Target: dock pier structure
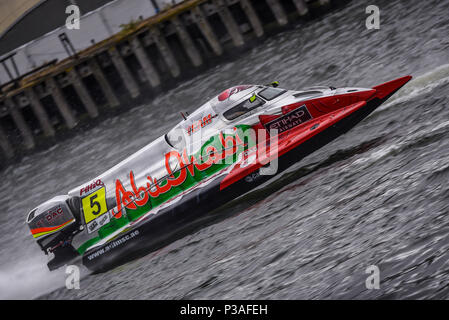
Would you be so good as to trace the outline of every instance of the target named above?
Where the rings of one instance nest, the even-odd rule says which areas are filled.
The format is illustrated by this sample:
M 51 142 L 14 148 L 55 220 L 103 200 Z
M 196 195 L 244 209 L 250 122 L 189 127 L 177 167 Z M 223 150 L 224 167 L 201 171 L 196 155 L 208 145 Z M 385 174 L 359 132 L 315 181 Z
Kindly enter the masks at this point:
M 174 85 L 187 75 L 191 76 L 203 71 L 210 64 L 209 59 L 215 61 L 237 49 L 244 50 L 254 41 L 294 23 L 309 18 L 311 11 L 322 12 L 323 7 L 330 8 L 335 0 L 186 0 L 134 25 L 63 60 L 41 67 L 17 80 L 0 86 L 0 166 L 16 156 L 30 152 L 47 139 L 57 139 L 59 132 L 73 130 L 81 122 L 99 118 L 113 109 L 127 110 L 135 99 L 151 99 L 154 94 L 168 87 L 166 83 Z

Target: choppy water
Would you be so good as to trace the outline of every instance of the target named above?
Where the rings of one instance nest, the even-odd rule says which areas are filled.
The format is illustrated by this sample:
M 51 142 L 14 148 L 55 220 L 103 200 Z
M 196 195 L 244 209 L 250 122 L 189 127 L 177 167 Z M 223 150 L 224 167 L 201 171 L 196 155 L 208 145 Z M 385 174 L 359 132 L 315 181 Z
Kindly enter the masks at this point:
M 449 103 L 449 1 L 375 1 L 381 10 L 381 28 L 378 32 L 365 30 L 365 7 L 372 2 L 354 1 L 343 9 L 268 39 L 237 60 L 223 64 L 160 96 L 150 104 L 139 107 L 126 114 L 110 119 L 66 142 L 57 144 L 50 150 L 30 156 L 1 172 L 0 204 L 3 212 L 0 217 L 0 298 L 139 299 L 220 299 L 399 298 L 449 298 Z M 155 253 L 104 274 L 90 276 L 85 269 L 80 291 L 66 291 L 64 271 L 47 272 L 45 259 L 29 234 L 24 219 L 28 210 L 54 195 L 65 192 L 109 168 L 159 136 L 179 120 L 178 110 L 191 111 L 224 88 L 240 83 L 263 83 L 277 79 L 288 89 L 318 84 L 370 87 L 406 74 L 413 74 L 416 78 L 391 100 L 350 132 L 296 165 L 274 182 L 234 203 L 219 212 L 227 217 L 188 236 Z M 377 264 L 381 273 L 380 290 L 365 289 L 366 267 Z

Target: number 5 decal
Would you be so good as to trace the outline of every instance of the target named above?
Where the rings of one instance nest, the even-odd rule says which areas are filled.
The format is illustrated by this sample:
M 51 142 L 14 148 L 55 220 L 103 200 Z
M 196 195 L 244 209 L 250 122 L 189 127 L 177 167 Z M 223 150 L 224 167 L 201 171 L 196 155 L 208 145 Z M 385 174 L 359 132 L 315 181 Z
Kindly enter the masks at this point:
M 82 199 L 82 205 L 86 224 L 97 218 L 108 211 L 106 201 L 106 194 L 104 187 Z

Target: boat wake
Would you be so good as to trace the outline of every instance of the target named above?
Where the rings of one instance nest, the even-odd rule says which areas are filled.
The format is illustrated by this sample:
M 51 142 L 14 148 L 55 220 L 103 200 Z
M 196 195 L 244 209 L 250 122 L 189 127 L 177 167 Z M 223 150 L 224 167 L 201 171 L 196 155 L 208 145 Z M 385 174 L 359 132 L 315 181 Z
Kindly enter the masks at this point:
M 449 83 L 449 64 L 441 66 L 422 75 L 413 78 L 406 86 L 401 89 L 386 103 L 378 108 L 373 114 L 381 112 L 394 106 L 398 104 L 412 100 L 421 95 L 429 93 L 439 86 Z
M 52 272 L 49 271 L 46 264 L 48 259 L 44 256 L 36 256 L 24 260 L 12 267 L 3 268 L 0 272 L 0 296 L 0 300 L 9 299 L 26 299 L 35 299 L 44 294 L 49 293 L 65 286 L 66 280 L 68 276 L 65 272 L 66 268 L 61 268 Z M 85 268 L 80 266 L 80 280 L 90 272 Z

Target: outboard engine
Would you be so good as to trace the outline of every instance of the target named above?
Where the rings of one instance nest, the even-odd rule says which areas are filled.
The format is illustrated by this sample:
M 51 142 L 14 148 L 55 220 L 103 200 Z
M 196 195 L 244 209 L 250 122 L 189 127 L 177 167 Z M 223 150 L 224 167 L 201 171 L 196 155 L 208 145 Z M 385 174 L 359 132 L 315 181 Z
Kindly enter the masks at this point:
M 82 229 L 80 210 L 80 199 L 76 197 L 62 196 L 57 196 L 34 209 L 28 214 L 27 223 L 33 236 L 42 250 L 47 254 L 54 254 L 54 258 L 48 263 L 49 270 L 53 270 L 62 266 L 79 255 L 72 245 L 72 240 L 75 234 L 79 233 Z

